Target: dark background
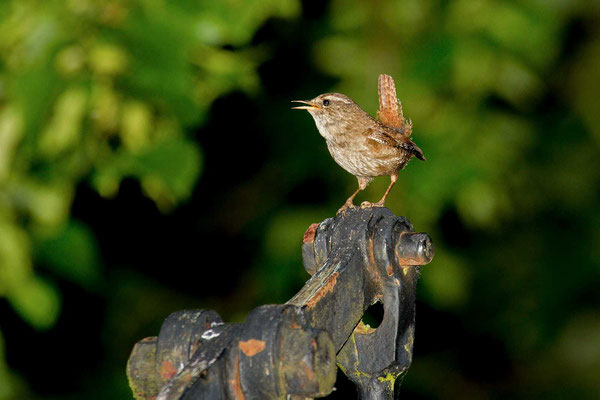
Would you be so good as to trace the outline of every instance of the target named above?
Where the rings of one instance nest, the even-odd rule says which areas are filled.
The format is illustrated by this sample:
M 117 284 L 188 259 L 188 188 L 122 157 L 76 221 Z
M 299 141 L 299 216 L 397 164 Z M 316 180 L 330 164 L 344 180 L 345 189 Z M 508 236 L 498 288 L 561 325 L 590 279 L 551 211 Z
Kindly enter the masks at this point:
M 320 1 L 175 2 L 150 0 L 93 2 L 75 0 L 67 2 L 8 1 L 0 4 L 0 398 L 131 398 L 124 365 L 136 340 L 157 335 L 163 320 L 173 311 L 192 308 L 214 309 L 227 321 L 242 321 L 254 306 L 287 301 L 309 277 L 301 266 L 300 243 L 306 227 L 333 215 L 355 188 L 356 180 L 333 162 L 308 113 L 290 110 L 290 101 L 332 91 L 345 92 L 374 116 L 377 105 L 377 77 L 381 72 L 393 75 L 406 115 L 414 120 L 413 138 L 428 158 L 426 162 L 413 161 L 402 173 L 386 205 L 432 236 L 436 247 L 435 261 L 423 268 L 418 290 L 417 325 L 413 364 L 401 387 L 402 397 L 420 399 L 564 399 L 596 399 L 600 394 L 600 151 L 600 57 L 599 6 L 592 2 L 490 1 Z M 355 201 L 377 200 L 390 182 L 379 177 Z M 341 375 L 332 398 L 354 398 L 353 389 Z

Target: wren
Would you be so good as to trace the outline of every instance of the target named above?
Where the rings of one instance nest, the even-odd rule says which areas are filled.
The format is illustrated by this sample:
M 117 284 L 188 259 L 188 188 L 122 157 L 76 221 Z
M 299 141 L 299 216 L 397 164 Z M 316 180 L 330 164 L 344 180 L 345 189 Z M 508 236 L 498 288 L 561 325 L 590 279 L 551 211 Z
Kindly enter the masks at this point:
M 376 176 L 390 176 L 391 182 L 382 198 L 377 203 L 363 202 L 360 207 L 384 206 L 386 198 L 397 180 L 399 171 L 403 169 L 413 156 L 424 161 L 425 157 L 422 151 L 410 138 L 412 131 L 412 121 L 404 119 L 401 104 L 397 98 L 393 79 L 388 75 L 380 75 L 378 84 L 380 108 L 377 113 L 378 119 L 373 118 L 351 99 L 345 95 L 337 93 L 324 93 L 310 100 L 293 100 L 305 105 L 292 108 L 306 110 L 312 115 L 320 134 L 325 138 L 328 149 L 335 162 L 358 179 L 358 189 L 350 196 L 339 210 L 338 214 L 354 206 L 353 199 L 360 191 L 365 189 L 370 181 Z

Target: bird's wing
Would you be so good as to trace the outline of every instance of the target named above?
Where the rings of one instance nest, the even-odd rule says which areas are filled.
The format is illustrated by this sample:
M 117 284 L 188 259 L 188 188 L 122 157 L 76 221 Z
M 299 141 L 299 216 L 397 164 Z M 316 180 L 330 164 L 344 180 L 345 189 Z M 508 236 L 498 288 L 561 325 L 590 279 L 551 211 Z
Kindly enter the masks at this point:
M 367 142 L 371 147 L 375 147 L 377 149 L 381 149 L 385 147 L 394 148 L 398 147 L 399 142 L 393 137 L 388 134 L 382 130 L 378 129 L 367 129 Z
M 406 137 L 402 136 L 398 137 L 392 136 L 383 130 L 377 129 L 369 129 L 367 132 L 367 144 L 373 151 L 380 152 L 393 149 L 397 151 L 397 149 L 401 149 L 409 153 L 414 155 L 419 159 L 425 161 L 425 157 L 422 151 L 413 141 Z
M 399 135 L 406 137 L 410 137 L 412 130 L 412 124 L 409 120 L 407 124 L 403 115 L 402 106 L 396 95 L 396 91 L 395 84 L 392 77 L 388 75 L 380 74 L 378 82 L 379 104 L 379 109 L 377 112 L 378 119 L 385 125 L 395 129 L 395 132 Z

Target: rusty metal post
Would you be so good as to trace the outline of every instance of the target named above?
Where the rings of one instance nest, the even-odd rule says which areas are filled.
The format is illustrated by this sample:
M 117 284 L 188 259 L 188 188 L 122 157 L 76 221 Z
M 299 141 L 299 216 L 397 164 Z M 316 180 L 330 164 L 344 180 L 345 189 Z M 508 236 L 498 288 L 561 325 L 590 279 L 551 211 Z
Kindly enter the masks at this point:
M 336 363 L 357 386 L 360 399 L 393 399 L 394 383 L 404 376 L 411 363 L 415 317 L 415 292 L 420 266 L 429 263 L 433 257 L 433 246 L 428 234 L 414 232 L 409 221 L 385 208 L 351 209 L 344 215 L 311 225 L 304 236 L 302 251 L 305 268 L 313 276 L 296 295 L 284 305 L 266 305 L 253 310 L 243 324 L 226 324 L 212 311 L 185 311 L 172 314 L 165 322 L 158 337 L 144 339 L 134 346 L 128 365 L 128 378 L 137 399 L 180 399 L 269 399 L 322 397 L 330 393 L 335 382 Z M 383 302 L 384 318 L 376 330 L 361 322 L 364 313 L 375 302 Z
M 360 399 L 393 399 L 395 381 L 403 376 L 410 366 L 414 336 L 416 283 L 419 275 L 419 266 L 429 263 L 433 257 L 433 246 L 428 234 L 414 232 L 412 226 L 406 218 L 396 216 L 386 208 L 369 209 L 353 211 L 352 218 L 334 218 L 310 227 L 304 237 L 303 258 L 307 271 L 315 274 L 289 302 L 305 309 L 312 326 L 324 329 L 330 332 L 337 350 L 337 361 L 340 368 L 357 386 Z M 361 322 L 362 314 L 375 302 L 383 302 L 384 318 L 376 330 Z

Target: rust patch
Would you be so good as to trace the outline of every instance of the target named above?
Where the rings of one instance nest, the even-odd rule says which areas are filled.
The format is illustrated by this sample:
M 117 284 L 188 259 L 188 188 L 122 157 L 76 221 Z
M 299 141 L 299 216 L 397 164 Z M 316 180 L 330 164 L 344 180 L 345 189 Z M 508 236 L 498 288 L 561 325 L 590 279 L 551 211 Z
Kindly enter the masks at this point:
M 233 379 L 228 380 L 231 386 L 233 394 L 237 400 L 245 400 L 245 397 L 242 390 L 241 385 L 239 367 L 239 356 L 237 356 L 235 360 L 235 370 L 234 374 Z
M 305 233 L 303 237 L 303 243 L 310 243 L 314 242 L 314 239 L 316 235 L 316 232 L 318 228 L 319 224 L 317 223 L 312 223 L 308 228 Z
M 290 326 L 291 329 L 298 329 L 303 328 L 298 323 L 294 321 L 294 322 L 291 323 Z
M 377 266 L 377 262 L 375 256 L 374 240 L 371 237 L 368 241 L 366 250 L 369 262 L 365 266 L 365 271 L 368 275 L 369 281 L 373 283 L 377 289 L 377 291 L 381 291 L 381 287 L 383 278 L 381 274 L 381 270 Z
M 172 378 L 178 371 L 173 364 L 169 361 L 164 360 L 161 365 L 160 374 L 163 379 L 168 380 Z
M 299 363 L 304 373 L 304 374 L 309 381 L 314 381 L 315 375 L 313 370 L 306 362 L 302 361 L 299 362 L 301 363 Z
M 306 306 L 309 309 L 315 306 L 324 296 L 333 291 L 334 287 L 335 287 L 338 275 L 338 272 L 334 272 L 328 279 L 314 296 L 307 301 Z
M 392 276 L 394 273 L 393 269 L 393 265 L 391 263 L 387 268 L 387 270 L 388 276 Z
M 261 340 L 251 339 L 247 341 L 240 341 L 238 345 L 240 349 L 246 356 L 251 357 L 259 353 L 264 350 L 266 346 L 266 342 Z
M 362 334 L 364 335 L 373 333 L 376 329 L 369 326 L 371 325 L 364 324 L 362 319 L 356 327 L 355 330 L 356 333 Z
M 370 263 L 374 265 L 376 263 L 375 259 L 375 255 L 374 242 L 372 238 L 368 240 L 367 249 L 368 256 Z

